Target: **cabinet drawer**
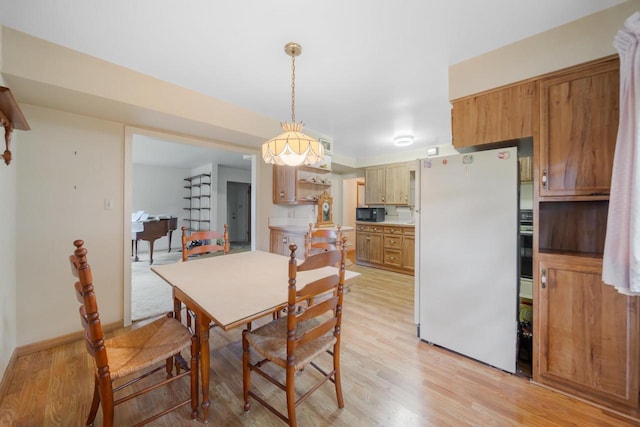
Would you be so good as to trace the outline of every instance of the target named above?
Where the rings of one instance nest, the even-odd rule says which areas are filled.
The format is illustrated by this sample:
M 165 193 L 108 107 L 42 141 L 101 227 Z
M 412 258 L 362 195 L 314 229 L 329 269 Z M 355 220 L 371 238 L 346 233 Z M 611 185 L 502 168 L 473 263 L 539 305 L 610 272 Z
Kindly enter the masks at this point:
M 384 227 L 375 225 L 371 225 L 373 226 L 369 226 L 369 231 L 372 233 L 383 233 Z
M 395 248 L 400 249 L 402 246 L 402 240 L 401 236 L 389 235 L 385 234 L 384 239 L 384 247 L 387 248 Z
M 384 233 L 387 234 L 395 234 L 397 235 L 402 234 L 402 227 L 394 226 L 385 226 L 384 229 Z
M 356 231 L 360 231 L 367 232 L 369 231 L 369 226 L 367 225 L 358 225 L 360 224 L 356 225 Z
M 415 227 L 404 227 L 403 230 L 403 234 L 406 235 L 414 236 L 415 234 Z
M 396 267 L 401 267 L 401 252 L 398 248 L 398 250 L 394 249 L 389 249 L 385 248 L 384 253 L 384 264 L 385 264 Z

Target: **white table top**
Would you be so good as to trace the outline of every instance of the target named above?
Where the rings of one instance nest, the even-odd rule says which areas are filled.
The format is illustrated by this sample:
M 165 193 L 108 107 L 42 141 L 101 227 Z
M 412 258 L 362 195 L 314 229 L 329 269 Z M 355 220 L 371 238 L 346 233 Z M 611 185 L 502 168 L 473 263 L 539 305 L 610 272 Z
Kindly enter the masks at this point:
M 171 285 L 181 290 L 195 302 L 209 315 L 214 322 L 226 330 L 231 325 L 237 324 L 241 320 L 253 317 L 259 313 L 270 312 L 287 301 L 288 283 L 288 267 L 289 257 L 261 251 L 250 251 L 193 260 L 164 265 L 152 266 L 152 270 Z M 336 272 L 334 266 L 297 274 L 298 287 Z M 360 273 L 345 270 L 345 281 L 360 275 Z

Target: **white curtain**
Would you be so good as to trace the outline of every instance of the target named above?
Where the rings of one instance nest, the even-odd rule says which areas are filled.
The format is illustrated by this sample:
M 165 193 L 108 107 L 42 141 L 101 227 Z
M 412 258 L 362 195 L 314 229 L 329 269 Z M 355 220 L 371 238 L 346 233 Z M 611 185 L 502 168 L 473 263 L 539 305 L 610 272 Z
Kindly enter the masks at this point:
M 640 12 L 637 12 L 626 20 L 624 25 L 614 39 L 614 46 L 618 51 L 620 59 L 620 116 L 613 168 L 605 245 L 604 249 L 602 278 L 605 283 L 612 285 L 622 293 L 640 295 L 640 119 L 638 115 L 640 111 Z

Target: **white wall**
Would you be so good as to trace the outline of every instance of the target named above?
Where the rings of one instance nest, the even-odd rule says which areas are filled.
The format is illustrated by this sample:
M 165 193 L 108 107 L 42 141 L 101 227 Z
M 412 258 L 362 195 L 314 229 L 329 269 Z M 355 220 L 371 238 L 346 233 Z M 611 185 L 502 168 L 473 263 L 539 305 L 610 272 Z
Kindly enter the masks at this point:
M 177 249 L 181 247 L 180 233 L 180 227 L 185 224 L 183 220 L 186 216 L 184 208 L 188 204 L 184 197 L 188 195 L 184 187 L 186 183 L 185 179 L 191 173 L 188 169 L 137 164 L 133 164 L 132 212 L 143 210 L 147 213 L 154 215 L 168 215 L 178 217 L 178 229 L 172 233 L 172 248 Z M 168 238 L 160 238 L 154 242 L 154 250 L 168 250 Z M 139 241 L 139 251 L 148 251 L 148 243 L 145 241 Z
M 16 255 L 17 272 L 16 313 L 17 346 L 20 346 L 82 330 L 78 316 L 78 303 L 74 294 L 68 259 L 74 248 L 72 242 L 76 239 L 83 239 L 86 243 L 88 258 L 93 270 L 102 323 L 121 321 L 123 317 L 123 258 L 124 236 L 123 213 L 123 161 L 124 157 L 123 128 L 121 124 L 100 120 L 29 105 L 21 105 L 32 131 L 21 133 L 20 160 L 17 166 L 17 230 Z M 112 200 L 113 210 L 104 210 L 104 198 Z

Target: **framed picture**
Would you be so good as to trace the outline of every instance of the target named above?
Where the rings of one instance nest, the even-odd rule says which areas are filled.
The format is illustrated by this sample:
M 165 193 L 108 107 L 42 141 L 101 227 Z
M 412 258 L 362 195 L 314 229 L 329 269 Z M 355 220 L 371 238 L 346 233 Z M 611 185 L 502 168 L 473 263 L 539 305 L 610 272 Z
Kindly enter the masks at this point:
M 322 227 L 333 226 L 332 202 L 332 198 L 330 194 L 325 191 L 318 199 L 318 216 L 317 227 Z

